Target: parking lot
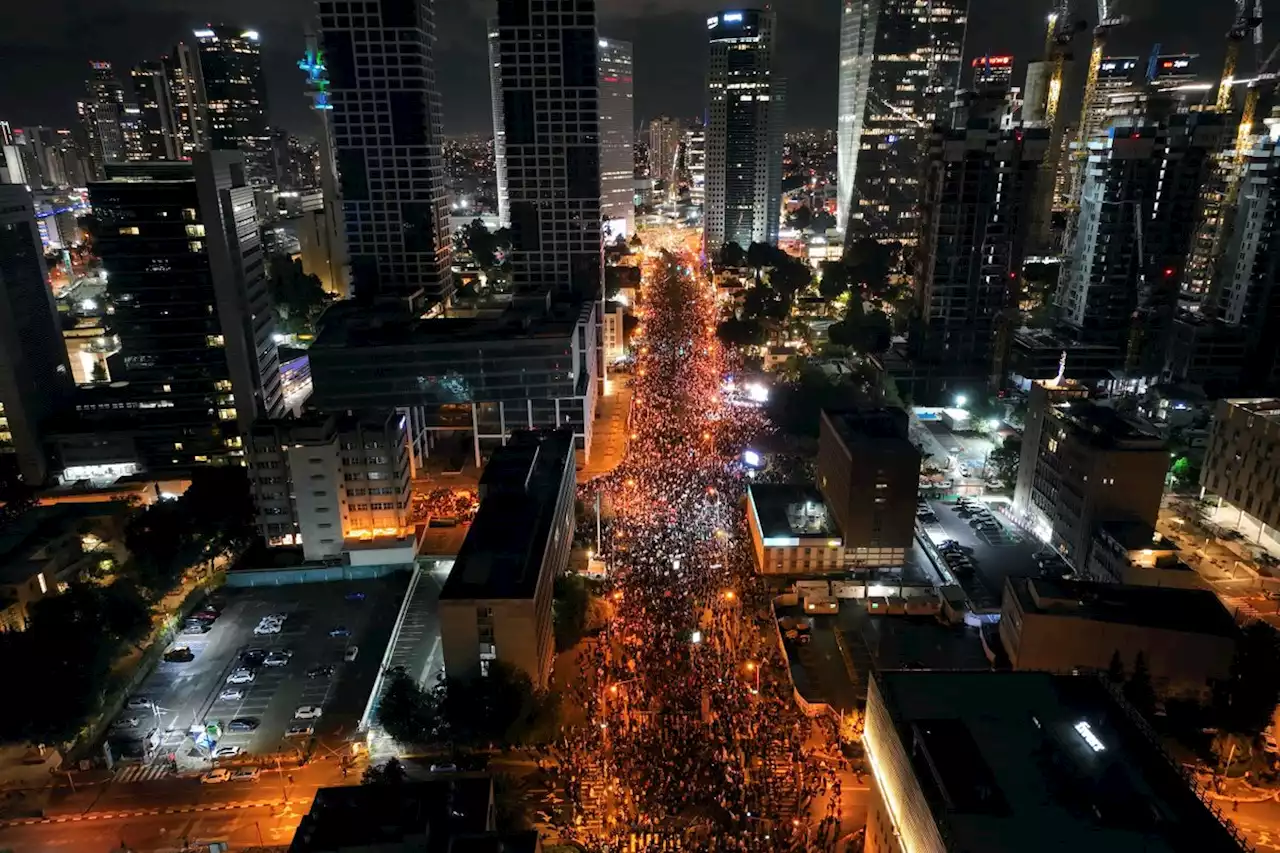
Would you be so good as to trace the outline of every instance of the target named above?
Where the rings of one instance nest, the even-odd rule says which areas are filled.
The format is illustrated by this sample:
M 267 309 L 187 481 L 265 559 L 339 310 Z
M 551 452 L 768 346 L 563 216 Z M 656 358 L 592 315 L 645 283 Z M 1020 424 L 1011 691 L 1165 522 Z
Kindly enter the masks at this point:
M 272 754 L 337 748 L 354 732 L 377 673 L 409 575 L 403 574 L 373 580 L 219 590 L 211 600 L 223 610 L 208 633 L 177 636 L 171 647 L 188 646 L 194 656 L 189 662 L 161 661 L 132 698 L 154 702 L 154 709 L 124 710 L 120 717 L 140 719 L 136 729 L 116 729 L 112 741 L 132 730 L 144 733 L 157 728 L 158 746 L 151 755 L 159 765 L 168 765 L 168 755 L 174 753 L 180 766 L 197 767 L 208 750 L 197 750 L 190 734 L 193 727 L 219 722 L 223 731 L 214 745 L 220 752 L 230 747 L 243 754 Z M 283 616 L 278 633 L 254 633 L 265 616 Z M 317 719 L 295 720 L 295 712 L 304 705 L 322 709 Z M 234 671 L 243 668 L 251 674 L 233 679 L 244 683 L 227 683 Z M 255 665 L 245 666 L 246 652 Z
M 995 526 L 982 527 L 979 515 L 952 501 L 930 500 L 928 504 L 936 520 L 924 524 L 926 532 L 935 544 L 948 539 L 957 541 L 973 566 L 974 572 L 970 579 L 959 578 L 968 592 L 971 586 L 981 586 L 981 597 L 998 608 L 1006 576 L 1031 577 L 1040 575 L 1035 557 L 1043 545 L 1012 525 L 994 508 L 989 515 Z

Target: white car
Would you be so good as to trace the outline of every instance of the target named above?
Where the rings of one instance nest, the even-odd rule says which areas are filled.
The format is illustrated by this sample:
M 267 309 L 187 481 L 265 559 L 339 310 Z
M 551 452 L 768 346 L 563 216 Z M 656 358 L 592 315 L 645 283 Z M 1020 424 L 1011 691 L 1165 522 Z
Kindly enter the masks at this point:
M 352 662 L 356 660 L 359 650 L 359 646 L 352 646 L 347 648 L 344 654 L 344 660 L 347 662 Z
M 213 759 L 231 758 L 239 755 L 241 751 L 241 747 L 237 746 L 226 746 L 219 747 L 213 751 L 212 755 Z
M 273 634 L 281 633 L 282 627 L 280 623 L 270 623 L 264 622 L 255 627 L 254 632 L 255 635 Z
M 226 683 L 233 684 L 243 684 L 255 681 L 255 674 L 250 670 L 241 668 L 234 671 L 228 677 Z
M 313 726 L 306 724 L 295 724 L 288 727 L 285 732 L 285 737 L 304 737 L 312 735 L 314 730 Z
M 141 720 L 137 717 L 125 717 L 117 720 L 114 724 L 114 728 L 137 728 L 140 724 Z
M 231 777 L 231 771 L 225 768 L 220 768 L 208 772 L 200 777 L 201 784 L 215 784 L 227 782 Z
M 295 711 L 294 718 L 299 720 L 316 719 L 322 717 L 322 708 L 319 706 L 300 706 Z
M 220 693 L 219 698 L 220 701 L 238 701 L 244 698 L 245 691 L 240 689 L 226 689 Z
M 260 778 L 262 771 L 259 767 L 239 768 L 231 773 L 231 781 L 255 781 Z
M 287 665 L 290 660 L 292 655 L 292 651 L 283 650 L 273 651 L 267 655 L 264 661 L 265 666 L 270 667 L 278 667 Z
M 125 706 L 129 709 L 135 710 L 142 709 L 151 710 L 155 707 L 152 699 L 144 697 L 134 697 L 129 699 Z

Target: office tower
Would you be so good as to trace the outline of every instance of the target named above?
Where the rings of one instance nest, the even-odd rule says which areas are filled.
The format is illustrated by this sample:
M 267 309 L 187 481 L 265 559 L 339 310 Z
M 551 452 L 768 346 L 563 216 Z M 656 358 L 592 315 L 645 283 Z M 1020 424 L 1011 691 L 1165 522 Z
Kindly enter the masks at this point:
M 1217 504 L 1215 515 L 1259 544 L 1275 547 L 1280 537 L 1280 398 L 1221 399 L 1217 403 L 1200 478 L 1203 499 Z
M 130 79 L 132 90 L 133 107 L 139 111 L 135 131 L 137 139 L 128 159 L 145 160 L 172 160 L 178 158 L 174 125 L 174 112 L 169 85 L 163 60 L 147 60 L 131 69 Z
M 394 410 L 371 410 L 333 415 L 310 413 L 299 418 L 258 421 L 250 432 L 247 458 L 258 530 L 269 546 L 302 546 L 305 560 L 316 561 L 342 556 L 347 539 L 362 542 L 366 547 L 376 540 L 395 540 L 412 532 L 406 529 L 410 513 L 410 486 L 413 469 L 409 449 L 408 418 Z
M 26 186 L 39 185 L 37 176 L 27 173 L 27 160 L 23 157 L 22 146 L 15 144 L 8 144 L 0 146 L 0 184 L 22 185 Z
M 363 17 L 346 15 L 347 3 L 319 2 L 321 43 L 325 53 L 334 155 L 338 169 L 355 297 L 394 296 L 447 304 L 453 291 L 439 91 L 436 87 L 434 58 L 435 46 L 434 0 L 409 0 L 372 7 Z
M 441 647 L 449 676 L 464 679 L 486 676 L 495 660 L 525 673 L 538 689 L 546 688 L 554 656 L 552 591 L 556 579 L 567 567 L 573 537 L 575 484 L 573 440 L 569 430 L 519 431 L 494 454 L 479 481 L 480 505 L 439 597 Z
M 600 86 L 595 0 L 545 0 L 538 4 L 518 2 L 500 4 L 497 23 L 506 139 L 507 176 L 513 239 L 512 279 L 517 287 L 566 291 L 590 298 L 599 294 L 602 275 Z
M 322 130 L 317 140 L 315 162 L 321 192 L 319 209 L 303 203 L 303 227 L 299 231 L 304 270 L 320 277 L 324 289 L 343 300 L 350 296 L 350 267 L 343 218 L 343 204 L 335 160 L 329 91 L 330 83 L 317 36 L 309 32 L 307 39 L 307 53 L 298 66 L 307 72 L 311 98 Z
M 1177 304 L 1179 284 L 1185 272 L 1201 210 L 1201 186 L 1208 180 L 1225 131 L 1224 118 L 1216 112 L 1174 114 L 1156 123 L 1116 125 L 1108 137 L 1092 141 L 1084 170 L 1078 213 L 1073 224 L 1074 239 L 1063 264 L 1056 300 L 1062 321 L 1081 341 L 1114 345 L 1128 352 L 1127 367 L 1144 375 L 1155 375 L 1162 369 L 1167 336 Z
M 224 24 L 196 30 L 194 49 L 198 58 L 203 108 L 207 111 L 207 150 L 238 150 L 243 152 L 246 175 L 252 184 L 269 184 L 272 179 L 271 147 L 267 116 L 266 88 L 262 68 L 258 32 Z
M 1240 379 L 1243 388 L 1254 392 L 1277 388 L 1280 375 L 1280 216 L 1280 142 L 1269 134 L 1257 139 L 1249 153 L 1235 210 L 1231 212 L 1231 230 L 1225 252 L 1226 263 L 1203 311 L 1238 332 L 1245 344 L 1244 371 Z
M 51 157 L 58 140 L 57 134 L 53 128 L 41 126 L 28 126 L 21 129 L 15 133 L 15 140 L 26 147 L 30 155 L 28 160 L 32 171 L 41 186 L 60 186 L 63 182 L 55 179 Z
M 71 390 L 71 377 L 36 224 L 34 203 L 26 187 L 0 184 L 0 454 L 14 454 L 18 474 L 27 485 L 40 487 L 48 475 L 47 457 L 42 438 L 47 422 L 66 402 Z
M 690 195 L 690 203 L 701 208 L 705 205 L 706 183 L 706 131 L 700 125 L 696 129 L 686 130 L 683 139 L 683 161 L 687 176 Z
M 1012 85 L 1013 57 L 1009 55 L 986 55 L 972 60 L 971 65 L 973 72 L 972 86 L 976 89 L 991 87 L 1009 89 Z
M 1163 439 L 1147 427 L 1130 420 L 1111 408 L 1086 400 L 1073 383 L 1067 382 L 1034 382 L 1031 387 L 1026 421 L 1031 434 L 1023 440 L 1013 507 L 1036 536 L 1061 552 L 1078 569 L 1085 570 L 1099 523 L 1113 521 L 1136 521 L 1154 528 L 1169 464 L 1169 454 Z
M 703 213 L 704 245 L 709 253 L 728 243 L 736 243 L 745 248 L 752 242 L 777 243 L 781 201 L 782 138 L 786 88 L 773 71 L 775 15 L 768 10 L 745 10 L 724 13 L 708 18 L 709 64 L 707 85 L 708 113 L 706 156 L 706 200 Z
M 504 117 L 499 37 L 497 19 L 492 17 L 488 22 L 487 31 L 491 105 L 493 122 L 493 148 L 496 176 L 496 185 L 499 225 L 505 228 L 510 226 L 510 205 L 508 189 L 506 154 L 506 134 Z
M 598 44 L 600 103 L 600 139 L 601 211 L 607 232 L 606 240 L 613 240 L 620 236 L 630 236 L 635 229 L 634 178 L 634 160 L 633 69 L 632 46 L 629 42 L 600 38 Z
M 180 43 L 163 60 L 173 114 L 172 125 L 175 136 L 176 154 L 183 159 L 190 158 L 196 151 L 206 149 L 208 138 L 208 106 L 204 99 L 199 53 L 196 46 Z
M 913 357 L 976 377 L 1003 376 L 1004 348 L 1016 323 L 1017 285 L 1027 251 L 1035 198 L 1037 174 L 1050 146 L 1048 128 L 1000 129 L 1009 106 L 1006 91 L 996 89 L 990 94 L 961 92 L 956 118 L 949 126 L 935 125 L 929 136 L 920 221 L 920 244 L 915 282 L 918 322 L 910 337 Z
M 648 137 L 649 141 L 649 175 L 653 180 L 662 182 L 669 186 L 675 181 L 677 156 L 682 130 L 681 124 L 678 119 L 662 116 L 652 119 L 649 123 Z
M 842 16 L 838 118 L 838 225 L 846 231 L 846 241 L 867 237 L 911 242 L 915 237 L 923 136 L 946 108 L 959 81 L 969 0 L 938 0 L 924 5 L 904 0 L 844 0 Z
M 90 63 L 91 74 L 87 83 L 87 99 L 78 104 L 80 118 L 87 142 L 90 172 L 97 177 L 102 177 L 106 163 L 125 160 L 125 150 L 122 123 L 124 116 L 124 103 L 123 90 L 109 62 L 95 61 Z
M 108 325 L 120 342 L 119 367 L 111 372 L 128 384 L 105 391 L 120 395 L 107 408 L 142 420 L 145 428 L 136 439 L 141 459 L 148 468 L 188 467 L 243 455 L 241 439 L 256 419 L 283 415 L 274 313 L 265 279 L 254 193 L 248 182 L 241 152 L 199 152 L 192 162 L 117 163 L 108 169 L 108 180 L 89 184 L 90 200 L 99 222 L 95 245 L 108 277 L 108 292 L 115 309 Z

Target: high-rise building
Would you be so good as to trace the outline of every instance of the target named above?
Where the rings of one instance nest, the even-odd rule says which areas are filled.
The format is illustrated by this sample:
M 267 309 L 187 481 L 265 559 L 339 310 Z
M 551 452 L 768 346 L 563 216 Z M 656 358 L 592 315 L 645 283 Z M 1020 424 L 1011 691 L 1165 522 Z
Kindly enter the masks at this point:
M 782 139 L 785 86 L 774 70 L 775 14 L 770 10 L 748 9 L 721 13 L 708 18 L 709 62 L 707 83 L 706 196 L 703 214 L 704 245 L 710 253 L 727 243 L 736 243 L 745 248 L 752 242 L 777 243 L 781 202 Z
M 683 160 L 688 180 L 691 204 L 702 208 L 705 204 L 706 188 L 706 133 L 704 127 L 698 126 L 697 128 L 686 130 L 683 139 Z
M 50 187 L 65 186 L 65 177 L 56 159 L 56 149 L 60 140 L 57 132 L 53 128 L 41 126 L 29 126 L 21 129 L 20 141 L 28 147 L 32 156 L 33 170 L 38 177 L 41 185 Z
M 207 146 L 209 150 L 238 150 L 243 152 L 247 177 L 253 184 L 269 184 L 273 176 L 270 135 L 268 127 L 265 79 L 263 75 L 258 31 L 225 25 L 217 25 L 195 30 L 195 48 L 199 63 L 201 103 L 207 114 Z
M 173 112 L 172 125 L 175 136 L 176 152 L 179 158 L 190 158 L 195 151 L 206 149 L 208 137 L 208 106 L 204 99 L 203 85 L 201 76 L 199 50 L 194 46 L 179 42 L 168 57 L 162 59 L 167 80 L 171 105 Z
M 924 5 L 910 0 L 845 0 L 842 13 L 838 121 L 838 225 L 846 230 L 847 240 L 869 237 L 909 242 L 915 239 L 923 135 L 938 120 L 959 83 L 969 0 L 935 0 Z
M 1079 201 L 1079 211 L 1071 231 L 1075 235 L 1062 268 L 1056 300 L 1062 321 L 1081 341 L 1111 344 L 1129 352 L 1128 368 L 1153 376 L 1162 370 L 1167 335 L 1175 313 L 1181 280 L 1190 254 L 1200 212 L 1201 188 L 1208 179 L 1225 130 L 1223 115 L 1214 112 L 1176 113 L 1156 122 L 1114 126 L 1106 137 L 1091 141 Z
M 116 77 L 110 62 L 95 61 L 90 63 L 91 73 L 87 85 L 87 99 L 78 105 L 82 128 L 87 140 L 90 170 L 95 177 L 102 177 L 106 163 L 125 160 L 125 148 L 122 124 L 124 117 L 124 99 L 122 86 Z
M 108 167 L 108 180 L 89 184 L 90 200 L 98 220 L 95 245 L 108 279 L 108 290 L 114 309 L 108 325 L 121 344 L 110 373 L 125 384 L 104 389 L 102 398 L 80 405 L 85 416 L 111 420 L 118 413 L 143 427 L 136 440 L 141 460 L 147 468 L 187 467 L 243 456 L 241 437 L 258 418 L 282 416 L 283 405 L 273 309 L 266 283 L 254 195 L 239 152 L 199 152 L 192 162 L 120 163 Z
M 1280 541 L 1280 459 L 1280 398 L 1272 398 L 1224 399 L 1217 402 L 1200 481 L 1205 499 L 1217 498 L 1218 514 L 1242 532 L 1253 532 L 1248 538 L 1274 548 Z
M 325 53 L 334 155 L 341 182 L 342 205 L 355 297 L 392 296 L 447 304 L 453 294 L 451 255 L 439 92 L 436 85 L 434 0 L 407 0 L 368 7 L 363 17 L 348 15 L 348 4 L 319 1 L 321 45 Z
M 350 295 L 350 267 L 343 218 L 343 207 L 334 152 L 331 106 L 328 88 L 330 83 L 317 36 L 309 33 L 306 56 L 298 65 L 307 72 L 313 104 L 321 126 L 321 132 L 317 140 L 316 162 L 320 191 L 320 208 L 303 203 L 303 226 L 299 231 L 304 270 L 319 276 L 325 290 L 343 300 Z
M 598 44 L 600 103 L 600 137 L 601 213 L 607 230 L 606 239 L 612 240 L 620 236 L 630 236 L 635 229 L 634 176 L 635 138 L 633 104 L 633 58 L 631 42 L 600 38 Z
M 909 338 L 913 355 L 925 363 L 946 364 L 952 369 L 978 377 L 1003 376 L 1003 351 L 1015 322 L 1017 286 L 1028 247 L 1038 171 L 1050 145 L 1048 128 L 1000 129 L 1009 101 L 998 88 L 993 95 L 961 92 L 961 106 L 950 126 L 935 125 L 928 140 L 926 175 L 921 205 L 919 261 L 916 266 L 916 294 L 919 322 Z
M 649 175 L 654 180 L 670 185 L 675 181 L 677 157 L 682 130 L 680 121 L 666 116 L 661 116 L 650 120 L 648 128 Z
M 138 112 L 132 131 L 135 135 L 127 157 L 133 160 L 172 160 L 178 158 L 177 139 L 173 126 L 174 112 L 168 80 L 163 60 L 147 60 L 131 69 L 132 105 Z
M 513 251 L 511 258 L 512 281 L 520 288 L 567 291 L 591 298 L 599 293 L 603 272 L 601 213 L 601 156 L 599 52 L 594 0 L 543 0 L 539 3 L 509 2 L 500 3 L 497 26 Z
M 493 125 L 493 148 L 496 176 L 496 187 L 499 221 L 500 227 L 510 227 L 510 205 L 508 189 L 506 153 L 506 134 L 503 107 L 502 68 L 500 56 L 500 44 L 497 19 L 491 18 L 487 25 L 488 36 L 487 40 L 490 77 L 490 90 Z
M 41 486 L 48 475 L 47 457 L 42 438 L 48 420 L 65 404 L 73 383 L 45 265 L 31 194 L 21 185 L 0 185 L 0 454 L 14 454 L 18 474 L 27 485 Z

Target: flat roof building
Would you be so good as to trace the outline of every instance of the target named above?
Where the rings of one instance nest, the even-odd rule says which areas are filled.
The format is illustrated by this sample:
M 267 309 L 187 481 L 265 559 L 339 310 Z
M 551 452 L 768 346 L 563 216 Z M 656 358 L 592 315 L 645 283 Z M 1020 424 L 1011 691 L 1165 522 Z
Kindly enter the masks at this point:
M 479 508 L 440 595 L 440 621 L 445 668 L 450 677 L 486 676 L 494 660 L 526 672 L 537 687 L 545 687 L 550 674 L 553 650 L 551 607 L 554 579 L 566 569 L 574 531 L 575 475 L 573 435 L 569 430 L 518 431 L 492 456 L 479 481 Z
M 904 410 L 884 408 L 860 410 L 823 410 L 820 415 L 817 471 L 818 485 L 835 517 L 851 559 L 864 566 L 901 566 L 914 536 L 921 453 L 908 439 L 908 416 Z
M 1156 693 L 1200 699 L 1207 697 L 1213 683 L 1228 678 L 1238 630 L 1235 620 L 1212 591 L 1197 589 L 1010 577 L 1005 580 L 999 635 L 1014 669 L 1068 673 L 1080 671 L 1106 672 L 1117 653 L 1127 673 L 1132 673 L 1138 655 L 1142 655 Z
M 863 742 L 873 771 L 865 850 L 869 853 L 997 853 L 1033 850 L 1049 853 L 1086 850 L 1106 853 L 1141 850 L 1150 853 L 1236 853 L 1246 848 L 1236 828 L 1209 808 L 1194 786 L 1127 706 L 1120 705 L 1100 678 L 1037 673 L 913 671 L 876 672 L 869 689 Z
M 842 574 L 847 571 L 843 538 L 834 516 L 816 487 L 806 484 L 753 484 L 748 487 L 748 524 L 758 571 L 765 575 L 801 575 Z

